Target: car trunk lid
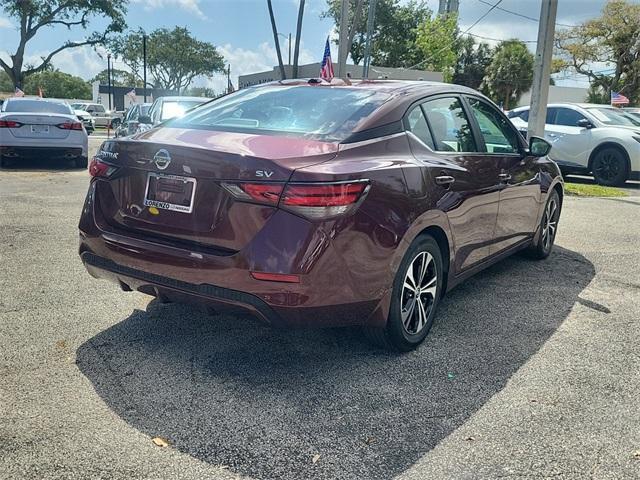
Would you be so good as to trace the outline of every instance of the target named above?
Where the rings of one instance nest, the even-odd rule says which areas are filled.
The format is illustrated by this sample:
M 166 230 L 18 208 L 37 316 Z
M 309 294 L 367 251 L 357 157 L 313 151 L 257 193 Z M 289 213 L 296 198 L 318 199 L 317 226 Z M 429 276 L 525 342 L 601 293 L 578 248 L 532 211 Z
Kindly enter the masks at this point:
M 233 184 L 286 182 L 295 169 L 325 161 L 336 155 L 337 144 L 290 137 L 171 128 L 166 127 L 149 131 L 130 139 L 124 139 L 108 143 L 97 155 L 100 160 L 117 168 L 107 182 L 98 182 L 96 187 L 99 207 L 106 221 L 113 226 L 183 243 L 221 248 L 236 251 L 242 249 L 260 230 L 275 210 L 275 206 L 235 200 L 225 185 Z

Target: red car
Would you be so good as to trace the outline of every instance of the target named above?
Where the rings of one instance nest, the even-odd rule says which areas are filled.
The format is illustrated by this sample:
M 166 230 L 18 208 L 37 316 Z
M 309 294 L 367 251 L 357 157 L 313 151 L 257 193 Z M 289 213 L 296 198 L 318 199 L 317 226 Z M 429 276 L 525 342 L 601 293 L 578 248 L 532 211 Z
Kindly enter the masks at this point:
M 309 326 L 363 325 L 369 336 L 390 348 L 406 352 L 421 343 L 430 330 L 440 298 L 463 279 L 521 249 L 540 259 L 550 255 L 563 199 L 563 185 L 557 165 L 546 157 L 551 145 L 539 138 L 532 138 L 528 145 L 497 106 L 476 91 L 461 86 L 426 82 L 369 81 L 333 84 L 313 79 L 283 81 L 241 90 L 203 105 L 183 116 L 137 136 L 104 142 L 90 165 L 91 181 L 80 221 L 80 256 L 90 274 L 117 282 L 124 291 L 137 290 L 167 301 L 207 304 L 221 310 L 247 310 L 272 325 Z

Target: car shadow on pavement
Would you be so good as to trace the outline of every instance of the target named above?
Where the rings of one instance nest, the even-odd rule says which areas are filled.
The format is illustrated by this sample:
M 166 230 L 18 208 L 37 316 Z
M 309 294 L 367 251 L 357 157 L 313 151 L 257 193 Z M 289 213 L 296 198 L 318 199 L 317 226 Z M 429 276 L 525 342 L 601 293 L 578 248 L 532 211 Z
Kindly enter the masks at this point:
M 537 263 L 517 256 L 506 260 L 462 284 L 445 298 L 429 338 L 419 349 L 406 355 L 388 354 L 364 343 L 359 329 L 299 330 L 273 330 L 253 320 L 229 316 L 204 316 L 198 308 L 151 302 L 145 311 L 135 310 L 129 317 L 85 342 L 77 351 L 77 365 L 109 407 L 128 424 L 152 437 L 166 437 L 174 448 L 210 464 L 225 465 L 237 473 L 261 479 L 289 478 L 386 479 L 403 472 L 482 407 L 560 326 L 595 273 L 594 266 L 579 253 L 556 247 L 549 260 Z

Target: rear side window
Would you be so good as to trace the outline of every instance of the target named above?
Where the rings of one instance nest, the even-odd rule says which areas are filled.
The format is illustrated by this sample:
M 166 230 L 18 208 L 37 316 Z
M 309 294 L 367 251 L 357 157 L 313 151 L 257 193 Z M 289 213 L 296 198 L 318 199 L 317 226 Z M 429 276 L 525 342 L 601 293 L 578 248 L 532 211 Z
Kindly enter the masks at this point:
M 297 85 L 287 86 L 270 85 L 240 90 L 208 103 L 188 113 L 183 117 L 169 122 L 168 126 L 265 134 L 280 134 L 332 141 L 341 141 L 347 138 L 359 122 L 378 108 L 389 98 L 389 94 L 370 89 L 356 88 Z
M 427 123 L 421 108 L 419 105 L 411 110 L 407 116 L 407 124 L 408 130 L 418 137 L 419 139 L 432 149 L 435 149 L 431 134 Z
M 469 121 L 458 98 L 442 98 L 428 101 L 422 105 L 433 134 L 434 145 L 435 151 L 450 152 L 477 152 L 478 150 L 470 125 Z
M 74 114 L 69 106 L 63 103 L 43 100 L 8 100 L 3 111 L 8 112 L 43 113 Z
M 484 140 L 487 152 L 492 153 L 518 153 L 518 142 L 516 133 L 509 123 L 497 110 L 486 103 L 474 98 L 468 98 L 469 104 L 480 128 L 481 134 Z
M 529 110 L 523 110 L 521 111 L 510 111 L 508 114 L 508 118 L 519 118 L 524 121 L 528 121 L 529 115 Z
M 559 125 L 570 126 L 577 126 L 578 121 L 586 118 L 583 115 L 576 111 L 568 108 L 558 108 L 556 113 L 555 124 Z
M 104 106 L 98 104 L 93 106 L 93 110 L 98 113 L 104 113 L 105 111 L 105 110 Z

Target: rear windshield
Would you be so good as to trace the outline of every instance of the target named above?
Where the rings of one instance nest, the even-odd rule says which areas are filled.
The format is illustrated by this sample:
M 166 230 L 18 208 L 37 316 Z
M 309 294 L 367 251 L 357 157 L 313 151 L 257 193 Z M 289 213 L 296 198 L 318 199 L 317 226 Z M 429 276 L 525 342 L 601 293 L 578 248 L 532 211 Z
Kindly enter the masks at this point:
M 588 111 L 597 119 L 606 125 L 619 126 L 640 126 L 640 121 L 634 118 L 623 111 L 619 111 L 611 108 L 589 108 Z
M 166 125 L 170 126 L 263 134 L 281 134 L 330 141 L 341 141 L 347 138 L 358 122 L 370 114 L 389 98 L 388 94 L 370 90 L 343 87 L 339 88 L 319 86 L 278 86 L 274 85 L 245 89 L 213 101 Z
M 69 106 L 63 103 L 40 100 L 8 100 L 3 111 L 8 112 L 42 113 L 73 114 Z
M 190 109 L 203 103 L 204 102 L 198 101 L 164 101 L 162 105 L 162 110 L 161 119 L 162 121 L 182 116 L 186 111 Z

